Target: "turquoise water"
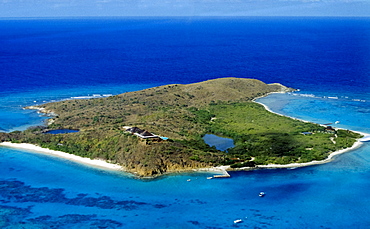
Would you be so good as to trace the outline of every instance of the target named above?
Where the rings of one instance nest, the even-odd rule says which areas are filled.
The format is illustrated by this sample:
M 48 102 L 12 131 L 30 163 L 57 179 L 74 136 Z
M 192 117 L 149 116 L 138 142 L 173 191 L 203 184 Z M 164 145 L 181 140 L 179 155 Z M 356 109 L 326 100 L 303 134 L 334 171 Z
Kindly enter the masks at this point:
M 313 97 L 307 97 L 305 93 L 289 93 L 287 94 L 272 94 L 264 98 L 259 99 L 256 101 L 268 105 L 271 110 L 278 113 L 297 118 L 321 124 L 330 124 L 332 126 L 340 128 L 348 129 L 370 133 L 369 117 L 370 113 L 370 99 L 365 99 L 349 98 L 345 96 L 341 98 L 329 98 L 329 96 Z M 310 93 L 309 95 L 314 95 Z
M 66 99 L 72 99 L 76 98 L 83 99 L 107 96 L 113 94 L 119 94 L 131 91 L 135 91 L 160 85 L 156 84 L 125 84 L 121 85 L 101 84 L 103 85 L 78 87 L 78 86 L 56 89 L 43 88 L 42 90 L 31 90 L 21 91 L 3 94 L 0 93 L 0 99 L 1 103 L 0 110 L 0 132 L 10 132 L 16 130 L 24 130 L 31 126 L 43 125 L 45 120 L 49 117 L 41 116 L 35 111 L 23 109 L 23 107 L 58 101 Z
M 361 148 L 339 156 L 331 163 L 303 168 L 260 170 L 230 173 L 233 178 L 208 180 L 209 173 L 174 174 L 153 180 L 141 181 L 121 172 L 113 172 L 92 168 L 62 159 L 42 155 L 27 151 L 0 147 L 0 202 L 0 225 L 4 228 L 48 228 L 52 226 L 60 228 L 233 228 L 367 228 L 370 224 L 368 216 L 370 200 L 367 193 L 370 187 L 370 143 L 365 143 Z M 307 107 L 314 104 L 310 110 L 330 110 L 332 100 L 319 100 L 320 108 L 313 99 L 291 95 L 274 94 L 260 100 L 274 109 L 279 108 L 287 114 L 301 118 L 305 112 L 295 112 L 294 106 Z M 332 114 L 310 112 L 311 119 L 327 122 L 332 120 Z M 351 125 L 351 120 L 356 124 L 357 118 L 352 120 L 352 113 L 343 111 L 335 120 L 349 120 L 347 125 Z M 267 194 L 263 199 L 257 196 L 262 190 Z M 232 222 L 241 218 L 243 222 L 237 225 Z M 366 132 L 369 127 L 357 128 Z
M 147 182 L 134 179 L 115 173 L 92 169 L 61 160 L 15 150 L 1 149 L 2 169 L 1 177 L 2 211 L 6 220 L 2 225 L 34 226 L 38 224 L 41 228 L 59 224 L 64 228 L 98 228 L 99 225 L 113 228 L 234 228 L 233 220 L 241 218 L 244 222 L 237 227 L 278 228 L 366 228 L 370 223 L 368 218 L 370 201 L 366 194 L 369 187 L 369 169 L 366 162 L 370 159 L 368 145 L 354 152 L 341 156 L 331 164 L 291 170 L 265 170 L 231 173 L 232 179 L 206 179 L 207 174 L 198 173 L 169 176 Z M 6 215 L 5 206 L 12 206 L 13 214 Z M 257 194 L 263 190 L 267 195 L 261 199 Z
M 332 125 L 370 133 L 369 116 L 369 81 L 370 31 L 368 18 L 238 18 L 232 19 L 210 18 L 200 19 L 168 18 L 150 19 L 130 18 L 132 19 L 0 20 L 0 47 L 1 59 L 0 77 L 2 84 L 0 95 L 0 131 L 24 130 L 30 126 L 43 124 L 46 118 L 32 110 L 23 110 L 22 107 L 76 97 L 81 99 L 120 93 L 173 83 L 192 83 L 214 78 L 229 76 L 256 78 L 268 83 L 279 82 L 303 91 L 292 94 L 273 94 L 258 101 L 268 105 L 272 110 L 286 115 L 319 123 L 340 123 Z M 42 155 L 29 151 L 0 147 L 0 228 L 195 228 L 370 228 L 370 198 L 368 194 L 370 187 L 370 143 L 364 143 L 360 148 L 336 157 L 331 163 L 303 168 L 260 170 L 231 173 L 232 179 L 207 179 L 210 173 L 173 174 L 153 180 L 137 180 L 128 174 L 91 168 L 62 159 Z M 263 199 L 257 195 L 262 191 L 267 194 Z M 234 225 L 235 219 L 243 219 L 242 223 Z

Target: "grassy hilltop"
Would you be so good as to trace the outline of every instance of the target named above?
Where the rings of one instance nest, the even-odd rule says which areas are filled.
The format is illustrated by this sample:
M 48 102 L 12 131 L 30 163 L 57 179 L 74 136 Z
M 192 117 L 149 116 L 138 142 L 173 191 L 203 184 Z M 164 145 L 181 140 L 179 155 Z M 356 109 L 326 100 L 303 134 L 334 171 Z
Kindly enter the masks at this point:
M 182 171 L 197 168 L 228 164 L 234 167 L 253 166 L 257 164 L 303 162 L 325 159 L 330 152 L 352 146 L 359 134 L 341 130 L 334 133 L 327 133 L 321 125 L 302 122 L 268 112 L 260 105 L 251 101 L 255 98 L 273 92 L 287 91 L 292 90 L 279 84 L 267 84 L 253 79 L 223 78 L 188 85 L 174 84 L 147 89 L 104 98 L 81 100 L 71 100 L 41 105 L 45 112 L 52 112 L 58 115 L 49 120 L 48 129 L 80 129 L 78 133 L 52 135 L 40 133 L 43 127 L 35 127 L 23 132 L 19 131 L 1 135 L 1 141 L 25 142 L 90 158 L 101 158 L 120 164 L 129 172 L 135 173 L 140 176 L 154 176 L 169 172 Z M 202 136 L 207 133 L 233 138 L 236 146 L 225 153 L 203 143 Z M 124 126 L 135 126 L 158 135 L 168 137 L 169 141 L 149 142 L 124 131 Z M 305 136 L 301 133 L 310 131 L 315 134 Z

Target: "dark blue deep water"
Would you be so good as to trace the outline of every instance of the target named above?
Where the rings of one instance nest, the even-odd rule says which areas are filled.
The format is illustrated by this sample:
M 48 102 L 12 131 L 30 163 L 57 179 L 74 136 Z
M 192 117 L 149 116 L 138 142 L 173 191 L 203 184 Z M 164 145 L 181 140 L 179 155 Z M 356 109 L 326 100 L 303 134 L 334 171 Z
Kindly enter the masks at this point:
M 259 79 L 267 83 L 277 82 L 301 90 L 292 94 L 274 94 L 258 100 L 278 113 L 319 123 L 340 122 L 333 126 L 370 133 L 370 18 L 259 18 L 97 18 L 61 19 L 28 19 L 0 20 L 0 131 L 24 130 L 30 126 L 42 124 L 45 119 L 35 111 L 21 109 L 26 106 L 64 99 L 99 97 L 173 83 L 191 83 L 228 76 Z M 29 151 L 0 147 L 0 228 L 365 228 L 369 228 L 370 200 L 368 193 L 370 186 L 370 144 L 365 142 L 359 149 L 339 156 L 329 164 L 293 169 L 263 170 L 231 173 L 232 179 L 206 179 L 207 173 L 176 174 L 147 182 L 134 179 L 126 174 L 96 169 Z M 260 191 L 267 192 L 264 198 L 257 197 Z M 242 223 L 234 225 L 234 219 L 243 219 Z
M 308 90 L 317 90 L 320 85 L 325 91 L 332 92 L 362 93 L 364 89 L 363 85 L 369 85 L 369 25 L 370 19 L 366 18 L 192 18 L 163 18 L 141 19 L 64 19 L 0 20 L 0 76 L 2 80 L 2 94 L 26 91 L 67 88 L 102 85 L 192 83 L 214 78 L 230 76 L 256 78 L 268 83 L 279 82 L 292 87 Z

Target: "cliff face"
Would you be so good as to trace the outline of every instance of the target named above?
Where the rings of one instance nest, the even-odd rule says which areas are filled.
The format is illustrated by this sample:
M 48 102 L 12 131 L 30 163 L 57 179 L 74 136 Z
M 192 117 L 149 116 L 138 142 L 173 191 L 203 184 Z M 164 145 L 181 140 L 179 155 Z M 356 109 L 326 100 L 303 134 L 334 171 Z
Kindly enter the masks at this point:
M 24 133 L 23 140 L 53 149 L 75 154 L 86 157 L 106 159 L 121 164 L 127 171 L 142 176 L 154 176 L 169 172 L 181 171 L 214 166 L 222 163 L 225 154 L 208 146 L 200 139 L 200 135 L 205 133 L 211 118 L 207 112 L 207 105 L 218 103 L 229 103 L 250 101 L 257 97 L 273 92 L 287 91 L 292 90 L 279 84 L 267 84 L 255 79 L 223 78 L 187 85 L 176 84 L 146 89 L 141 91 L 131 92 L 106 98 L 82 100 L 71 100 L 46 104 L 36 108 L 57 114 L 49 124 L 48 129 L 79 129 L 80 133 L 61 135 L 38 135 L 32 136 L 32 132 Z M 124 131 L 123 126 L 136 126 L 162 136 L 169 137 L 171 141 L 163 141 L 159 143 L 148 143 L 135 136 L 128 134 Z
M 156 143 L 152 143 L 149 145 L 145 144 L 141 139 L 139 142 L 132 144 L 127 152 L 117 152 L 116 157 L 120 164 L 124 167 L 127 172 L 133 173 L 141 177 L 152 177 L 167 173 L 182 171 L 189 171 L 195 169 L 215 166 L 221 163 L 223 158 L 222 157 L 223 153 L 217 151 L 211 148 L 205 147 L 203 151 L 197 150 L 182 143 L 170 141 L 164 141 Z
M 153 177 L 168 173 L 187 171 L 192 171 L 190 170 L 213 166 L 212 164 L 199 162 L 191 160 L 185 157 L 177 158 L 172 158 L 168 157 L 158 156 L 148 163 L 142 163 L 142 157 L 137 157 L 133 160 L 129 158 L 123 160 L 123 166 L 126 171 L 137 175 L 141 177 Z

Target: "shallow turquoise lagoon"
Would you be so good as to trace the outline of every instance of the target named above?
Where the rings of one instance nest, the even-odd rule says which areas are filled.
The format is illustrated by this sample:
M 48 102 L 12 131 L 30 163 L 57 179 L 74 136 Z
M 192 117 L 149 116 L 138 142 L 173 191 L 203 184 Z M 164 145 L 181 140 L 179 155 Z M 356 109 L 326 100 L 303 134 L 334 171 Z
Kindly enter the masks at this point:
M 242 172 L 231 172 L 231 179 L 207 179 L 208 173 L 197 173 L 172 175 L 149 181 L 138 180 L 122 174 L 94 169 L 63 160 L 2 147 L 0 153 L 1 160 L 0 187 L 1 194 L 2 226 L 20 225 L 47 227 L 55 224 L 75 228 L 97 228 L 105 226 L 111 228 L 234 228 L 234 219 L 243 219 L 242 223 L 238 224 L 239 228 L 262 227 L 275 228 L 342 228 L 346 227 L 357 228 L 365 228 L 370 222 L 368 218 L 370 199 L 367 195 L 367 191 L 370 187 L 368 162 L 370 158 L 369 153 L 370 146 L 366 145 L 356 151 L 340 156 L 334 162 L 324 165 L 293 169 L 261 170 Z M 262 199 L 258 195 L 261 190 L 267 195 Z
M 202 172 L 182 174 L 174 174 L 151 180 L 139 180 L 126 173 L 108 171 L 92 168 L 62 159 L 38 154 L 33 152 L 0 147 L 0 226 L 4 228 L 49 228 L 54 225 L 60 228 L 322 228 L 365 228 L 369 226 L 370 199 L 367 193 L 370 188 L 370 144 L 366 143 L 357 150 L 340 155 L 331 163 L 303 168 L 287 169 L 273 169 L 238 172 L 231 172 L 232 179 L 207 179 L 211 174 Z M 295 107 L 306 107 L 310 112 L 311 121 L 329 122 L 339 120 L 355 130 L 368 131 L 368 126 L 357 127 L 357 118 L 363 118 L 352 115 L 359 107 L 355 108 L 356 102 L 346 111 L 341 111 L 339 117 L 327 112 L 332 111 L 337 115 L 330 100 L 314 100 L 293 95 L 274 94 L 260 100 L 276 111 L 300 118 L 309 118 Z M 258 196 L 262 190 L 267 195 L 262 198 Z M 235 219 L 242 219 L 242 223 L 234 224 Z
M 354 98 L 350 98 L 346 96 L 341 97 L 317 96 L 309 92 L 297 93 L 279 94 L 281 93 L 272 94 L 266 97 L 258 99 L 257 101 L 267 105 L 271 110 L 280 114 L 321 124 L 328 124 L 334 127 L 348 129 L 370 133 L 370 125 L 369 121 L 370 109 L 370 100 Z
M 47 117 L 40 116 L 35 110 L 22 110 L 27 106 L 77 97 L 83 99 L 117 94 L 161 85 L 196 82 L 228 76 L 256 78 L 268 83 L 278 82 L 287 86 L 307 90 L 290 94 L 273 94 L 259 100 L 278 113 L 323 124 L 332 122 L 334 126 L 370 133 L 369 112 L 369 42 L 370 35 L 369 18 L 282 17 L 238 18 L 105 18 L 14 20 L 0 20 L 1 85 L 0 96 L 0 131 L 24 130 L 31 126 L 43 124 Z M 155 228 L 207 229 L 236 228 L 370 228 L 370 198 L 367 192 L 370 188 L 370 143 L 364 143 L 362 147 L 339 156 L 331 163 L 303 168 L 260 170 L 230 173 L 231 179 L 205 179 L 211 174 L 203 173 L 175 174 L 152 180 L 138 180 L 127 174 L 94 169 L 65 160 L 0 146 L 0 228 L 12 229 L 17 228 Z M 267 194 L 263 199 L 257 195 L 262 191 Z M 242 223 L 234 224 L 235 219 L 241 219 Z

